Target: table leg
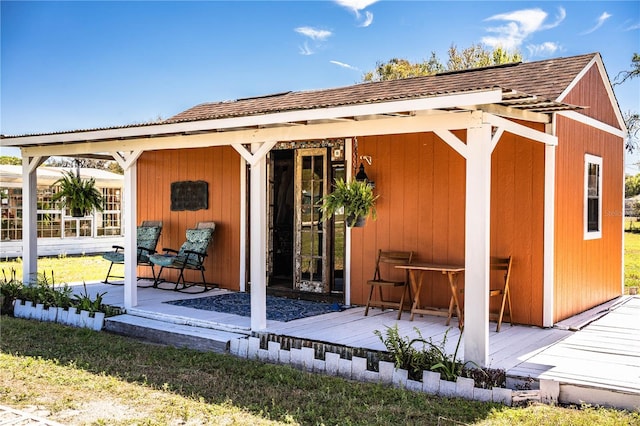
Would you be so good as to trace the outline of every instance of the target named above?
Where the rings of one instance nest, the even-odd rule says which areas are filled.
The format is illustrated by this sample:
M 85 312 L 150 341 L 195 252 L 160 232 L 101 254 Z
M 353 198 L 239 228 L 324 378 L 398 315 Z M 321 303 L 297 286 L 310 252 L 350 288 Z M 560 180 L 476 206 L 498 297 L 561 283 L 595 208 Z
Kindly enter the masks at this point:
M 413 296 L 414 298 L 412 306 L 411 311 L 410 321 L 413 321 L 416 309 L 420 306 L 420 292 L 422 285 L 423 274 L 419 271 L 411 270 L 409 272 L 410 282 L 414 293 Z M 416 282 L 416 274 L 420 274 L 418 279 Z
M 462 311 L 461 311 L 458 297 L 457 284 L 456 285 L 457 278 L 457 274 L 454 272 L 447 272 L 450 288 L 452 293 L 453 303 L 455 304 L 457 316 L 458 316 L 460 330 L 462 330 L 464 321 Z M 450 308 L 451 310 L 451 305 Z

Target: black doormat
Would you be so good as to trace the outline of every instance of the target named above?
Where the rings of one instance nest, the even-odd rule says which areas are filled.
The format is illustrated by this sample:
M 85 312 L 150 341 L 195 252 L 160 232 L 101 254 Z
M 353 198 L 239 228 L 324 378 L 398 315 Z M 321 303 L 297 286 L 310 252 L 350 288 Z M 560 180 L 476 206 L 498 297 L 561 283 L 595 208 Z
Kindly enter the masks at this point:
M 307 317 L 319 315 L 332 312 L 337 312 L 346 309 L 346 307 L 337 303 L 327 303 L 285 298 L 272 296 L 266 296 L 267 319 L 277 321 L 286 322 Z M 250 294 L 238 292 L 198 298 L 178 300 L 163 302 L 175 305 L 197 309 L 233 314 L 248 317 L 251 315 Z

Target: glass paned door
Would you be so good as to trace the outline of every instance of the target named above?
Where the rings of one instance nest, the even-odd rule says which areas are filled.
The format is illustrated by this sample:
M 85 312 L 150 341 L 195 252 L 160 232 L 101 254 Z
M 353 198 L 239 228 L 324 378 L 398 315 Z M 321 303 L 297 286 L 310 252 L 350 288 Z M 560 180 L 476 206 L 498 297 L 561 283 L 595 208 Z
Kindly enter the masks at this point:
M 327 150 L 323 148 L 309 148 L 296 151 L 296 184 L 295 193 L 296 197 L 295 238 L 295 276 L 294 285 L 297 290 L 319 293 L 325 293 L 329 292 L 327 252 L 327 241 L 326 222 L 321 221 L 320 202 L 327 190 Z

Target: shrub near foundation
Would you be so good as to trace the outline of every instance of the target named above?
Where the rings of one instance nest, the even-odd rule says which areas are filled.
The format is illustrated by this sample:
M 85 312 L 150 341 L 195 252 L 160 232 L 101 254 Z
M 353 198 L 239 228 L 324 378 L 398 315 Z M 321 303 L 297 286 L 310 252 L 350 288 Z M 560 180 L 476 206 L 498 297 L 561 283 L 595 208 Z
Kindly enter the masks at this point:
M 3 268 L 2 273 L 3 277 L 0 283 L 0 299 L 2 300 L 0 304 L 0 313 L 9 315 L 13 315 L 13 306 L 16 299 L 20 298 L 22 291 L 22 282 L 16 279 L 16 271 L 12 269 L 8 275 Z
M 94 297 L 90 297 L 85 284 L 83 293 L 74 295 L 71 287 L 66 284 L 55 285 L 53 270 L 50 279 L 46 273 L 38 274 L 36 281 L 28 285 L 24 284 L 16 279 L 16 271 L 12 270 L 8 275 L 3 269 L 3 279 L 0 283 L 0 293 L 3 297 L 2 313 L 12 315 L 14 310 L 14 304 L 16 300 L 29 301 L 34 305 L 42 304 L 44 309 L 57 308 L 83 310 L 92 315 L 98 312 L 104 313 L 106 317 L 115 315 L 119 313 L 113 308 L 101 302 L 106 293 L 98 294 Z
M 441 379 L 454 382 L 459 377 L 473 378 L 475 387 L 490 389 L 497 387 L 504 387 L 506 382 L 505 370 L 481 368 L 474 363 L 469 362 L 465 363 L 456 358 L 462 335 L 459 336 L 454 355 L 447 355 L 445 348 L 448 334 L 451 329 L 447 330 L 440 344 L 434 344 L 431 339 L 424 339 L 419 329 L 415 326 L 414 329 L 419 337 L 412 339 L 406 336 L 400 336 L 397 324 L 391 327 L 386 327 L 385 335 L 379 330 L 374 331 L 388 350 L 396 368 L 407 370 L 409 379 L 422 382 L 422 371 L 432 371 L 440 373 Z

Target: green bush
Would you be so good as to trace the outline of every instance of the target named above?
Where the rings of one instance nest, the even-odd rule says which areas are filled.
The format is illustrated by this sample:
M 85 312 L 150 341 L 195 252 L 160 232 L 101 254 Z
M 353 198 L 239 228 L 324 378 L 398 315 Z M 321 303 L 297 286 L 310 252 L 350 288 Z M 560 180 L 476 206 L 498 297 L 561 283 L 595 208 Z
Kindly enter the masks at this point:
M 418 328 L 413 327 L 419 337 L 412 339 L 400 336 L 397 324 L 392 327 L 387 326 L 385 337 L 378 329 L 374 331 L 392 356 L 396 368 L 408 370 L 408 376 L 411 380 L 422 381 L 422 371 L 434 371 L 440 373 L 441 379 L 449 381 L 454 381 L 460 376 L 474 379 L 475 386 L 489 389 L 495 386 L 500 387 L 505 386 L 506 376 L 504 370 L 482 368 L 471 362 L 463 362 L 456 358 L 461 341 L 462 332 L 459 336 L 454 354 L 449 356 L 445 350 L 449 328 L 445 333 L 441 342 L 436 345 L 431 338 L 425 339 Z
M 97 294 L 94 299 L 89 295 L 85 283 L 84 293 L 73 295 L 73 289 L 67 284 L 55 285 L 53 270 L 49 279 L 45 273 L 38 274 L 37 279 L 29 285 L 25 285 L 20 281 L 16 279 L 16 272 L 13 268 L 8 275 L 3 268 L 3 279 L 0 283 L 0 293 L 3 299 L 2 304 L 2 314 L 13 315 L 13 309 L 14 301 L 18 299 L 29 301 L 35 304 L 43 304 L 45 308 L 56 307 L 71 309 L 85 310 L 91 313 L 104 312 L 106 317 L 119 314 L 117 309 L 102 303 L 105 293 Z
M 5 270 L 3 268 L 2 272 L 3 278 L 0 282 L 0 295 L 2 299 L 1 309 L 1 313 L 11 315 L 13 314 L 13 301 L 22 297 L 22 290 L 23 286 L 22 282 L 16 279 L 16 273 L 15 269 L 11 269 L 8 277 Z

